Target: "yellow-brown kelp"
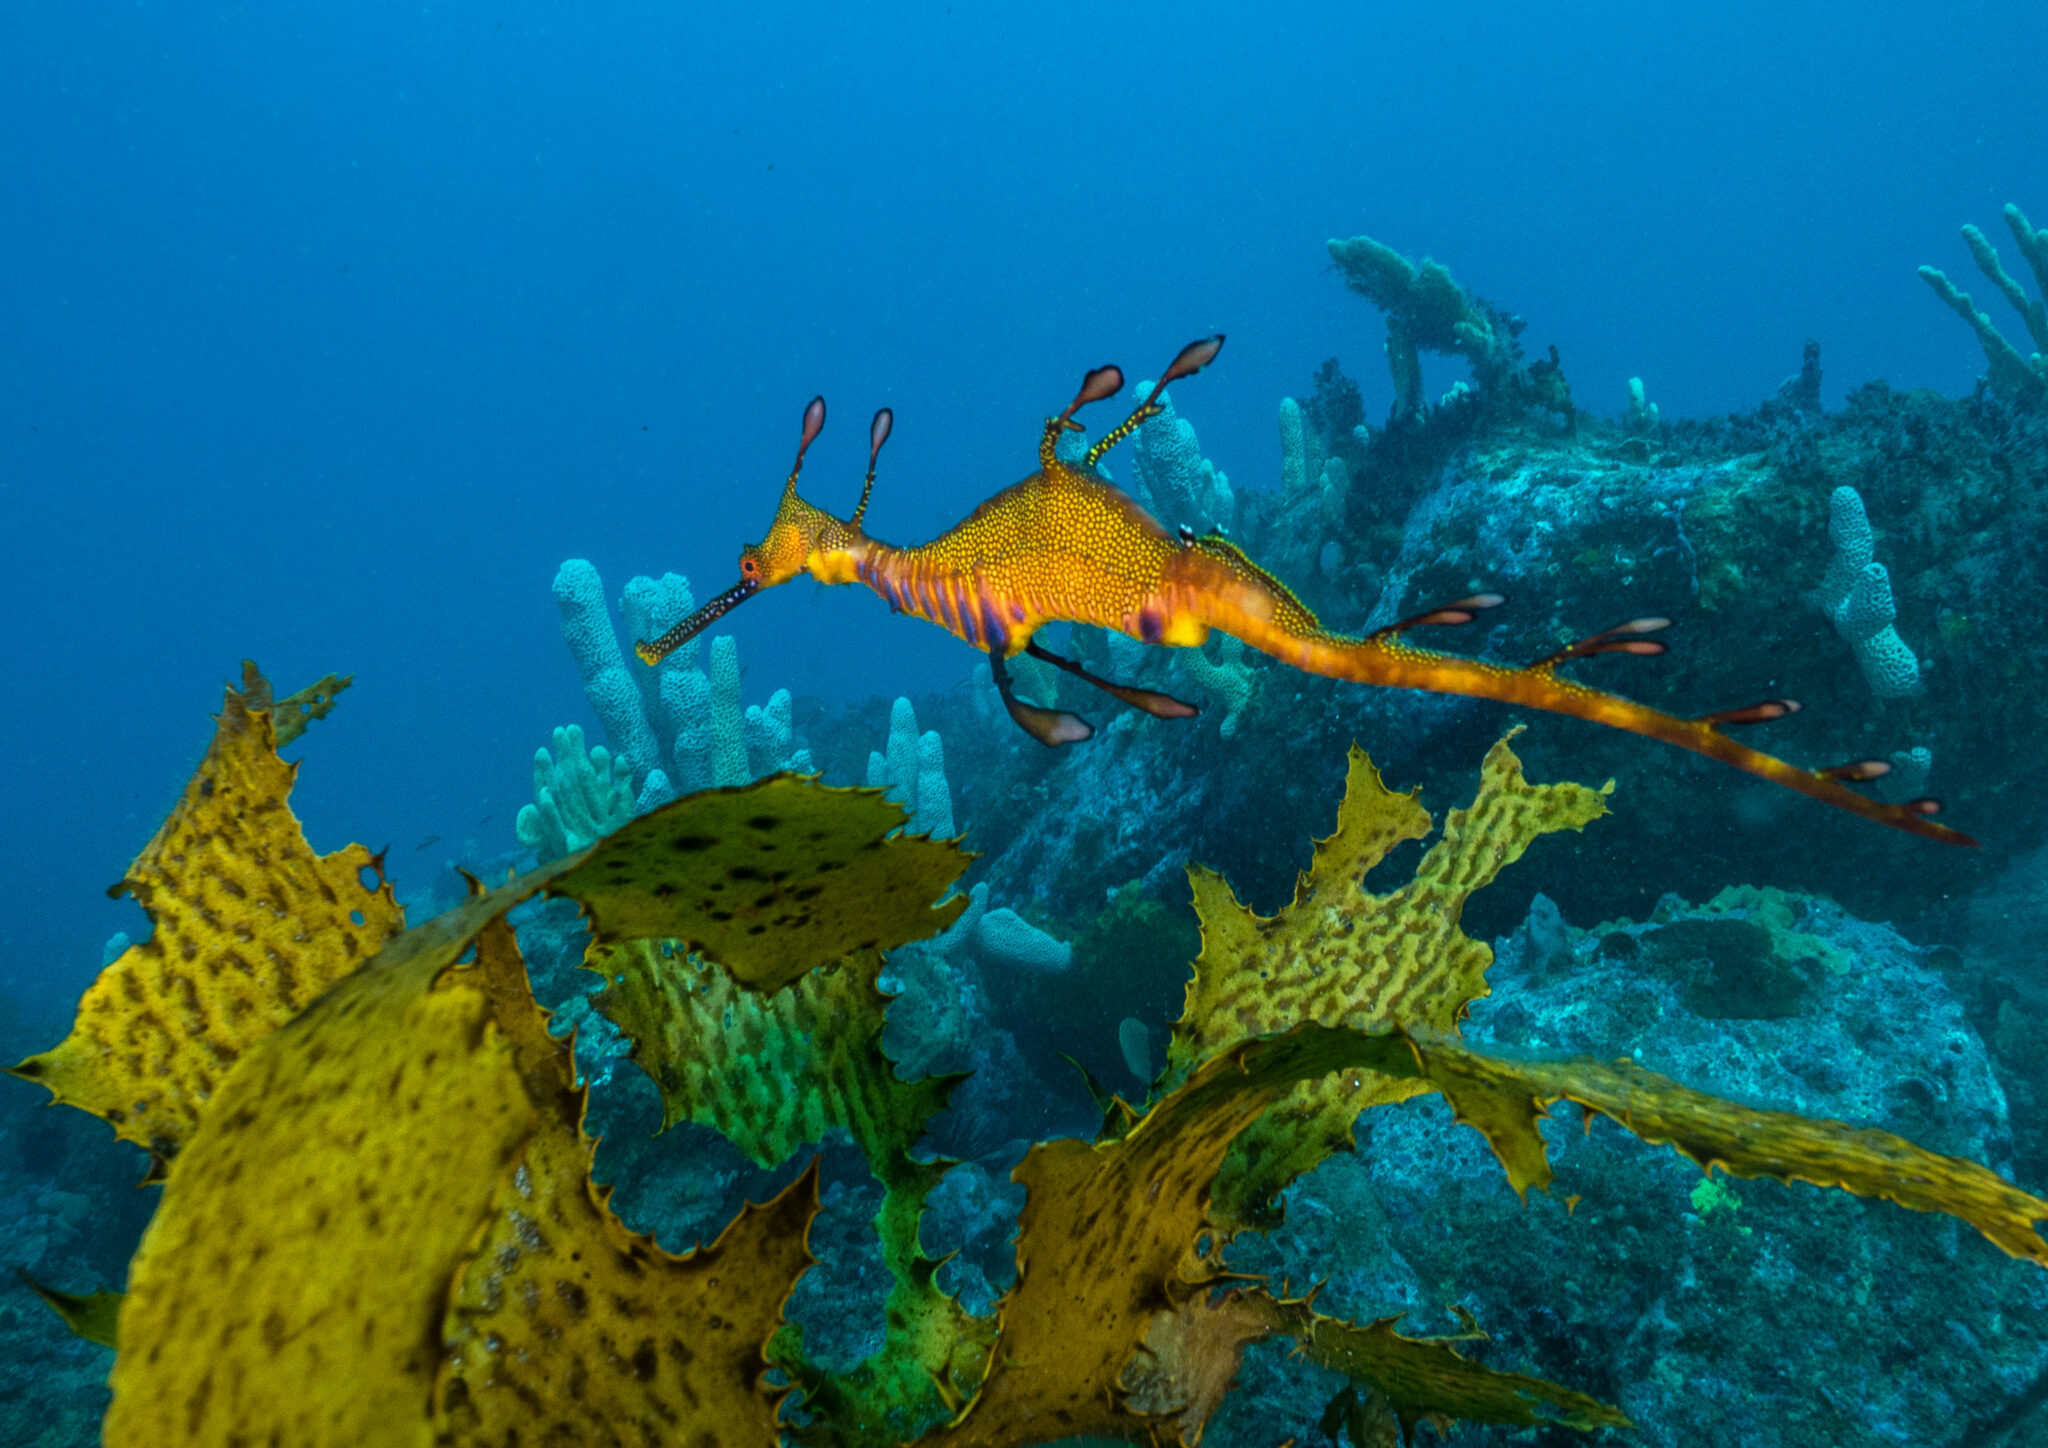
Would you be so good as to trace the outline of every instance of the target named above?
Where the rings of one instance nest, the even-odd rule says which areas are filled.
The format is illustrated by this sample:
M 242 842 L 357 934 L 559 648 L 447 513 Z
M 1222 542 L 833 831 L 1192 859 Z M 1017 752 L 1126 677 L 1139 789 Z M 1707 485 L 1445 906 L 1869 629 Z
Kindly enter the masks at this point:
M 224 712 L 214 750 L 163 833 L 166 891 L 213 931 L 158 991 L 131 991 L 117 962 L 86 997 L 110 1041 L 149 1040 L 163 1061 L 204 1060 L 209 1075 L 164 1073 L 181 1090 L 146 1097 L 164 1192 L 117 1307 L 109 1294 L 53 1299 L 82 1332 L 119 1339 L 104 1441 L 116 1448 L 255 1442 L 412 1446 L 671 1441 L 735 1448 L 779 1443 L 1013 1448 L 1084 1432 L 1153 1443 L 1198 1440 L 1250 1343 L 1281 1334 L 1352 1382 L 1330 1411 L 1349 1430 L 1450 1420 L 1623 1427 L 1619 1411 L 1567 1387 L 1467 1361 L 1452 1338 L 1403 1338 L 1390 1320 L 1349 1325 L 1228 1271 L 1223 1248 L 1279 1188 L 1337 1147 L 1359 1107 L 1435 1090 L 1490 1141 L 1518 1191 L 1549 1182 L 1540 1122 L 1547 1104 L 1568 1098 L 1712 1169 L 1830 1185 L 1965 1219 L 2009 1253 L 2048 1265 L 2047 1205 L 1973 1163 L 1931 1154 L 1887 1133 L 1734 1106 L 1623 1063 L 1495 1060 L 1458 1044 L 1457 1017 L 1485 985 L 1488 952 L 1455 929 L 1462 901 L 1545 830 L 1582 827 L 1604 811 L 1604 795 L 1573 785 L 1529 785 L 1504 742 L 1408 886 L 1381 897 L 1362 890 L 1361 874 L 1431 821 L 1356 754 L 1338 823 L 1285 911 L 1262 920 L 1197 871 L 1204 944 L 1159 1097 L 1095 1141 L 1043 1141 L 1023 1157 L 1017 1280 L 991 1320 L 970 1318 L 940 1289 L 916 1239 L 924 1195 L 944 1166 L 908 1154 L 952 1081 L 901 1082 L 880 1050 L 879 954 L 944 928 L 961 904 L 934 906 L 968 862 L 958 843 L 905 835 L 899 806 L 790 775 L 690 796 L 395 938 L 284 1021 L 250 1008 L 229 1039 L 208 1010 L 164 1011 L 162 1001 L 205 996 L 220 952 L 262 939 L 275 984 L 333 960 L 373 917 L 330 908 L 296 842 L 263 686 L 253 673 Z M 594 1185 L 571 1044 L 549 1036 L 505 912 L 542 890 L 578 899 L 592 928 L 587 964 L 611 981 L 601 1001 L 663 1093 L 666 1118 L 715 1125 L 761 1161 L 786 1155 L 842 1125 L 867 1154 L 887 1192 L 877 1226 L 896 1283 L 883 1350 L 852 1375 L 816 1371 L 781 1321 L 818 1203 L 814 1174 L 738 1216 L 711 1245 L 677 1258 L 622 1225 Z M 137 1087 L 79 1074 L 67 1091 L 103 1115 Z M 229 880 L 275 920 L 269 935 L 214 906 Z M 778 1417 L 792 1384 L 805 1390 L 805 1426 Z

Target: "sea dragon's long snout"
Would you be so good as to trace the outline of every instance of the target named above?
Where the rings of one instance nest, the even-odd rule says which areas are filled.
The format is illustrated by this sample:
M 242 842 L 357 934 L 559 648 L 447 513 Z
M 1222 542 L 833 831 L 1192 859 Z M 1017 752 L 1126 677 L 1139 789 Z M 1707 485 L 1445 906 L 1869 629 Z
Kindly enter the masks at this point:
M 761 590 L 805 573 L 826 584 L 864 583 L 898 611 L 928 619 L 987 653 L 994 681 L 1014 721 L 1045 745 L 1086 740 L 1094 729 L 1079 715 L 1017 699 L 1005 661 L 1025 651 L 1158 718 L 1191 717 L 1196 707 L 1158 692 L 1104 680 L 1036 643 L 1032 635 L 1049 623 L 1065 621 L 1117 630 L 1148 644 L 1192 648 L 1218 630 L 1302 671 L 1364 684 L 1483 698 L 1568 716 L 1663 741 L 1892 828 L 1949 844 L 1975 846 L 1972 838 L 1935 822 L 1937 800 L 1887 803 L 1854 789 L 1889 772 L 1887 762 L 1867 759 L 1816 770 L 1737 744 L 1725 730 L 1787 717 L 1799 706 L 1781 698 L 1688 718 L 1576 683 L 1557 672 L 1568 662 L 1602 653 L 1659 654 L 1665 647 L 1653 637 L 1669 620 L 1645 617 L 1604 630 L 1526 666 L 1503 665 L 1414 647 L 1404 637 L 1415 628 L 1464 624 L 1503 600 L 1486 593 L 1444 604 L 1360 638 L 1332 633 L 1280 582 L 1221 536 L 1171 532 L 1094 470 L 1102 455 L 1162 410 L 1166 386 L 1207 366 L 1224 344 L 1221 334 L 1185 346 L 1143 401 L 1074 463 L 1056 453 L 1079 408 L 1115 395 L 1125 378 L 1114 365 L 1090 369 L 1068 408 L 1043 426 L 1036 472 L 985 501 L 956 527 L 925 544 L 898 548 L 867 536 L 861 526 L 892 419 L 887 408 L 874 415 L 866 480 L 855 512 L 843 521 L 803 500 L 795 491 L 805 453 L 826 420 L 822 397 L 806 406 L 799 448 L 768 535 L 741 551 L 741 580 L 636 652 L 650 666 Z
M 775 516 L 763 541 L 742 548 L 739 581 L 651 641 L 635 641 L 636 656 L 651 667 L 757 593 L 808 572 L 824 583 L 854 582 L 857 557 L 865 551 L 860 525 L 872 492 L 878 455 L 892 428 L 894 414 L 887 407 L 878 411 L 871 422 L 869 463 L 861 499 L 850 520 L 841 520 L 804 501 L 795 491 L 806 452 L 821 431 L 826 418 L 826 403 L 821 395 L 806 405 L 799 447 Z
M 733 609 L 759 591 L 762 586 L 758 581 L 743 577 L 741 581 L 707 602 L 652 641 L 635 641 L 635 653 L 648 666 L 656 665 L 682 645 L 698 635 Z

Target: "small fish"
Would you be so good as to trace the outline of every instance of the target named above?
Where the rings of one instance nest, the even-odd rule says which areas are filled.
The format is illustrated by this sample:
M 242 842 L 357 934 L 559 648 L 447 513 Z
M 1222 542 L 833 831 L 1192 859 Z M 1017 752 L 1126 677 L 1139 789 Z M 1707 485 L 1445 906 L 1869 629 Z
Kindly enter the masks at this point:
M 495 818 L 495 812 L 488 813 L 475 823 L 479 826 L 486 823 Z
M 418 845 L 415 848 L 415 853 L 423 851 L 435 844 L 439 843 L 442 837 L 438 835 L 430 835 Z

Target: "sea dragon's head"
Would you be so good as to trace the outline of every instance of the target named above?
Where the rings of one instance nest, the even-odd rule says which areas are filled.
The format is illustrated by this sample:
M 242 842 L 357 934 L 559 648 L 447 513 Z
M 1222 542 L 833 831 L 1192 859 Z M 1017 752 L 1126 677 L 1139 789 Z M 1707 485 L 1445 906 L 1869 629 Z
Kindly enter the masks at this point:
M 872 492 L 877 456 L 891 429 L 893 416 L 887 407 L 877 412 L 872 422 L 870 459 L 861 499 L 850 519 L 839 519 L 799 497 L 796 488 L 805 453 L 824 426 L 826 408 L 821 395 L 806 406 L 799 449 L 774 518 L 764 539 L 741 549 L 739 582 L 710 600 L 653 641 L 635 641 L 635 653 L 651 667 L 760 590 L 782 584 L 807 571 L 826 584 L 852 581 L 855 544 L 863 537 L 860 524 Z

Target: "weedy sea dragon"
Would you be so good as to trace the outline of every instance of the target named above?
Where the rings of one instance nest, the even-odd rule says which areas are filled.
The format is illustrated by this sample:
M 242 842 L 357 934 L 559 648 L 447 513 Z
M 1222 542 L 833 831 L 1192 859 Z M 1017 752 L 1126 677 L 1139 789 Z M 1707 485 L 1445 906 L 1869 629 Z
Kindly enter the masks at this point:
M 1139 709 L 1162 718 L 1193 717 L 1196 707 L 1167 695 L 1106 680 L 1037 644 L 1033 635 L 1049 623 L 1068 621 L 1117 630 L 1149 644 L 1195 648 L 1217 629 L 1302 671 L 1364 684 L 1479 697 L 1570 716 L 1664 741 L 1893 828 L 1952 844 L 1975 845 L 1973 838 L 1931 820 L 1941 805 L 1931 798 L 1891 805 L 1851 789 L 1889 771 L 1883 760 L 1866 759 L 1815 771 L 1741 745 L 1724 730 L 1786 717 L 1800 706 L 1782 698 L 1686 719 L 1561 677 L 1559 665 L 1599 653 L 1662 654 L 1665 644 L 1646 636 L 1668 627 L 1667 618 L 1640 618 L 1603 630 L 1525 666 L 1510 666 L 1416 648 L 1404 636 L 1415 628 L 1466 624 L 1505 600 L 1492 592 L 1452 601 L 1357 638 L 1329 631 L 1289 589 L 1221 535 L 1171 532 L 1093 469 L 1102 456 L 1161 410 L 1165 388 L 1213 361 L 1225 339 L 1219 335 L 1186 346 L 1137 409 L 1088 448 L 1080 465 L 1057 456 L 1056 445 L 1081 407 L 1114 396 L 1125 380 L 1115 365 L 1090 370 L 1069 407 L 1044 425 L 1035 473 L 985 501 L 952 530 L 925 544 L 899 548 L 868 536 L 860 526 L 872 494 L 876 461 L 894 420 L 886 407 L 872 418 L 868 472 L 851 518 L 840 520 L 802 499 L 796 489 L 805 453 L 825 424 L 825 399 L 813 398 L 804 412 L 800 445 L 768 535 L 740 553 L 741 581 L 635 652 L 651 666 L 754 594 L 806 573 L 825 585 L 864 583 L 898 611 L 922 617 L 987 652 L 996 686 L 1013 720 L 1042 743 L 1057 746 L 1089 738 L 1093 727 L 1072 712 L 1036 706 L 1015 697 L 1005 660 L 1026 652 Z

